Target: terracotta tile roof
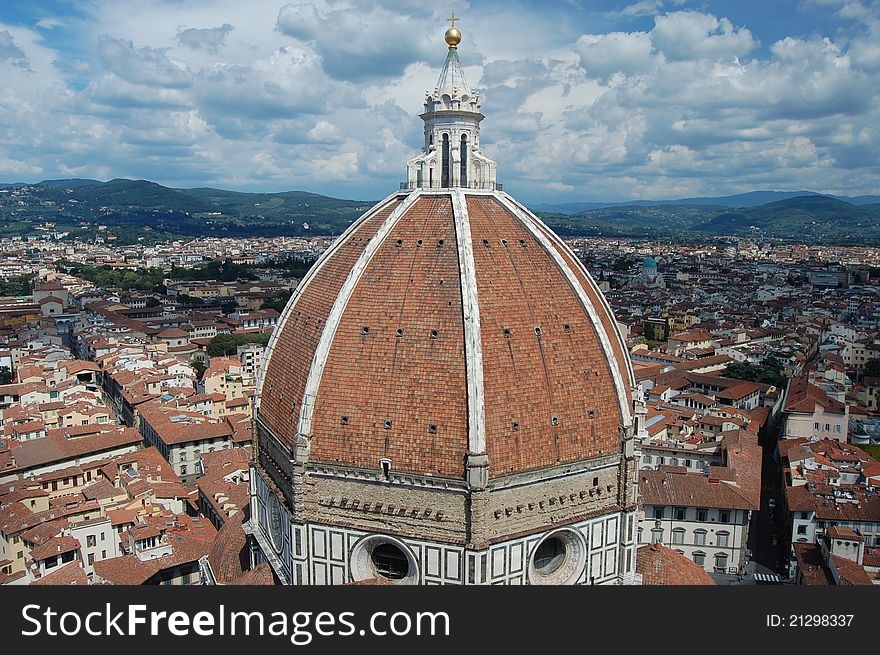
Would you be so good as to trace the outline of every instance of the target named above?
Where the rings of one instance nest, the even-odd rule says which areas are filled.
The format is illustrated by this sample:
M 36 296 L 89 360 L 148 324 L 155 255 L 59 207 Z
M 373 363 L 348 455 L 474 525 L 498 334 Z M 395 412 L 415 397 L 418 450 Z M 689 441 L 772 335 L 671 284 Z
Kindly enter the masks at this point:
M 851 529 L 839 527 L 835 525 L 833 525 L 826 530 L 827 535 L 832 538 L 837 538 L 854 541 L 864 541 L 864 537 L 858 534 Z
M 67 438 L 66 434 L 74 430 L 52 431 L 45 437 L 25 442 L 14 452 L 17 469 L 27 469 L 67 460 L 73 460 L 88 454 L 96 454 L 127 446 L 137 445 L 142 442 L 142 437 L 135 429 L 121 426 L 81 426 L 92 428 L 95 432 L 91 437 Z
M 823 407 L 826 413 L 841 413 L 845 412 L 845 406 L 840 402 L 832 398 L 821 388 L 811 383 L 803 376 L 790 381 L 784 408 L 784 412 L 813 414 L 817 404 Z
M 154 402 L 140 408 L 141 420 L 146 422 L 156 433 L 159 439 L 166 444 L 170 445 L 217 438 L 231 438 L 233 431 L 229 423 L 224 419 L 212 419 L 198 413 Z
M 276 581 L 270 565 L 266 563 L 258 564 L 254 569 L 246 571 L 241 575 L 230 582 L 231 585 L 264 586 L 275 585 Z
M 250 451 L 237 447 L 211 452 L 203 453 L 201 457 L 203 466 L 206 476 L 216 471 L 221 471 L 225 470 L 231 465 L 238 465 L 247 468 L 251 456 Z
M 739 490 L 732 485 L 721 482 L 711 482 L 709 478 L 699 473 L 677 473 L 659 470 L 643 470 L 640 474 L 640 494 L 644 504 L 660 506 L 696 506 L 709 508 L 753 510 L 759 508 Z
M 141 561 L 134 555 L 130 555 L 94 562 L 96 575 L 110 584 L 129 585 L 138 585 L 147 583 L 156 573 L 183 565 L 195 563 L 208 553 L 217 533 L 209 521 L 205 519 L 194 519 L 185 515 L 172 515 L 177 525 L 166 530 L 172 550 L 172 554 L 157 558 Z M 142 517 L 149 524 L 164 523 L 168 519 L 165 515 Z
M 208 557 L 213 572 L 219 584 L 229 584 L 244 573 L 244 569 L 247 564 L 247 538 L 242 528 L 242 515 L 238 514 L 226 520 L 209 552 Z
M 863 566 L 852 560 L 835 555 L 831 555 L 831 563 L 835 568 L 842 584 L 851 585 L 873 586 L 873 582 Z
M 50 586 L 71 585 L 84 586 L 90 583 L 80 561 L 76 560 L 61 567 L 36 580 L 31 584 L 41 586 Z
M 68 536 L 60 536 L 49 540 L 31 551 L 31 557 L 35 560 L 44 560 L 52 556 L 79 550 L 80 546 L 79 541 L 72 537 Z
M 704 569 L 693 561 L 669 548 L 659 544 L 638 547 L 636 558 L 636 569 L 638 573 L 643 575 L 643 584 L 648 585 L 715 585 L 714 581 Z

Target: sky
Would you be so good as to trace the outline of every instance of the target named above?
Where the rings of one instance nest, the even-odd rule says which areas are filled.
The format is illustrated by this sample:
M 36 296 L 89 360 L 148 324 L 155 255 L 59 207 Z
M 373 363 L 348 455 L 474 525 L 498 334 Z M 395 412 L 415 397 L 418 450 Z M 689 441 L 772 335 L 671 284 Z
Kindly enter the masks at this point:
M 656 0 L 510 1 L 316 0 L 290 3 L 266 0 L 0 0 L 0 182 L 27 182 L 68 177 L 146 179 L 177 188 L 206 186 L 247 191 L 305 190 L 345 198 L 383 198 L 405 179 L 405 162 L 419 152 L 423 140 L 420 114 L 425 92 L 434 87 L 447 52 L 443 37 L 453 10 L 464 38 L 458 50 L 468 81 L 483 96 L 482 149 L 498 163 L 498 177 L 507 191 L 526 202 L 610 201 L 723 195 L 761 189 L 808 190 L 845 195 L 880 194 L 880 0 Z

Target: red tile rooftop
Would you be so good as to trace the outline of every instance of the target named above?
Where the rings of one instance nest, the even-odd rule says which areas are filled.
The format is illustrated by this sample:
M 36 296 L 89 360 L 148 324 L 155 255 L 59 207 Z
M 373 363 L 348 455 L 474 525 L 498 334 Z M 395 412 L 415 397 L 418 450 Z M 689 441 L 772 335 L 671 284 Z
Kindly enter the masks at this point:
M 638 547 L 636 558 L 636 571 L 643 576 L 643 585 L 715 585 L 714 581 L 702 567 L 686 557 L 660 544 Z

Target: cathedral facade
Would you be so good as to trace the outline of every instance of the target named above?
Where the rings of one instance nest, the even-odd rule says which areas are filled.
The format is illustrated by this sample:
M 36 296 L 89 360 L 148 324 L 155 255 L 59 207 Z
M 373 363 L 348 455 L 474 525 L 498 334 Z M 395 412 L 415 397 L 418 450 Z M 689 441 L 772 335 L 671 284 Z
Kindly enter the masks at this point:
M 253 563 L 268 562 L 281 582 L 302 585 L 341 584 L 379 579 L 398 584 L 634 584 L 638 489 L 636 439 L 644 418 L 627 350 L 607 302 L 576 256 L 551 230 L 496 183 L 496 165 L 480 149 L 480 98 L 465 81 L 457 50 L 462 34 L 454 27 L 446 32 L 448 54 L 436 88 L 425 97 L 423 152 L 407 163 L 407 182 L 357 220 L 320 258 L 293 294 L 270 341 L 258 384 L 256 418 L 256 461 L 251 477 L 251 534 Z

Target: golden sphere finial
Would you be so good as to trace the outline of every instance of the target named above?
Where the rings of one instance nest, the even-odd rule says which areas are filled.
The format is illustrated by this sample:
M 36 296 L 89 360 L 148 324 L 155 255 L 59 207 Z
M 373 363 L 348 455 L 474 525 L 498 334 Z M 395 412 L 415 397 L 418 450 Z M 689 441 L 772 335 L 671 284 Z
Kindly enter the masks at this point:
M 456 47 L 461 41 L 461 33 L 458 29 L 453 27 L 449 29 L 445 32 L 445 40 L 447 44 L 451 47 Z
M 452 15 L 448 20 L 452 23 L 452 27 L 446 31 L 444 37 L 446 42 L 450 48 L 456 48 L 461 41 L 461 33 L 455 26 L 455 22 L 460 19 L 456 17 L 455 18 L 454 11 Z

